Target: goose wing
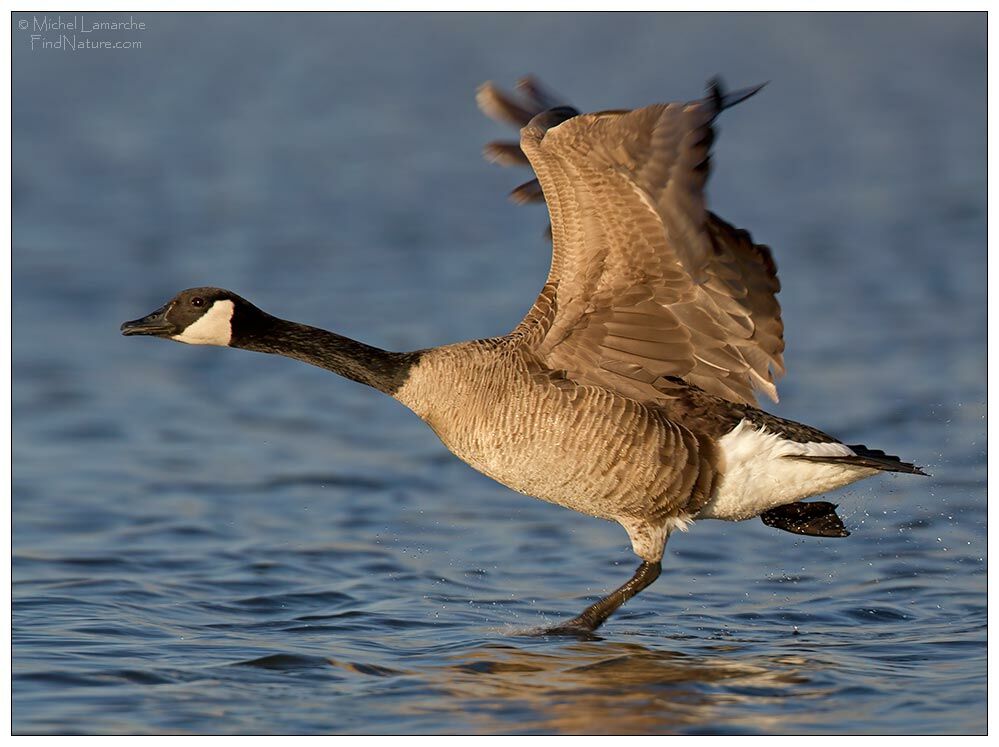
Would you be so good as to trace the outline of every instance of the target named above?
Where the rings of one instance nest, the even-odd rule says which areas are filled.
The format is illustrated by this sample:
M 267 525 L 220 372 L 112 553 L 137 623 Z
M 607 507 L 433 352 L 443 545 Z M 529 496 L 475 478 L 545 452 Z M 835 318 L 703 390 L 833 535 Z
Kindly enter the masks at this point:
M 722 111 L 758 91 L 758 87 L 725 96 L 714 83 L 707 98 L 696 102 L 661 104 L 638 109 L 580 115 L 569 107 L 550 108 L 531 117 L 521 132 L 520 151 L 534 169 L 540 190 L 525 183 L 513 194 L 542 195 L 548 205 L 553 237 L 552 265 L 545 288 L 518 330 L 527 335 L 536 353 L 553 369 L 565 370 L 574 380 L 601 385 L 641 400 L 662 399 L 667 377 L 676 376 L 732 401 L 755 403 L 755 389 L 776 400 L 775 378 L 783 373 L 783 329 L 776 295 L 780 288 L 770 250 L 708 211 L 704 199 L 714 118 Z M 489 115 L 519 123 L 532 112 L 531 105 L 558 103 L 542 93 L 522 107 L 488 84 L 479 90 L 479 104 Z M 485 153 L 504 163 L 521 160 L 509 144 L 490 144 Z

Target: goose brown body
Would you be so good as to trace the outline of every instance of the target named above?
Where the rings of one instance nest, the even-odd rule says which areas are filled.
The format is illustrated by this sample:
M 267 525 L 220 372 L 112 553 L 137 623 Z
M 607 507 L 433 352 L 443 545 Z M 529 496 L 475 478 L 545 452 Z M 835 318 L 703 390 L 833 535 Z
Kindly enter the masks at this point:
M 452 452 L 475 468 L 514 490 L 590 515 L 619 522 L 627 529 L 636 554 L 647 561 L 660 560 L 668 531 L 692 520 L 711 495 L 718 464 L 712 441 L 671 420 L 663 407 L 638 401 L 602 387 L 577 383 L 543 365 L 520 334 L 438 348 L 424 355 L 394 396 L 420 416 Z

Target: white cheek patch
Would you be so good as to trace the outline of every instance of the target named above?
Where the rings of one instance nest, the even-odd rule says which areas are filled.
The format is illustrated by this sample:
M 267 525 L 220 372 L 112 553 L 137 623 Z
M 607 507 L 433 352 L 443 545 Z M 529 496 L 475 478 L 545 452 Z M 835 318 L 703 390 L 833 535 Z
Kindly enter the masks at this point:
M 222 300 L 214 302 L 209 310 L 180 334 L 172 336 L 174 340 L 189 344 L 228 346 L 232 338 L 232 319 L 234 312 L 234 303 L 230 300 Z

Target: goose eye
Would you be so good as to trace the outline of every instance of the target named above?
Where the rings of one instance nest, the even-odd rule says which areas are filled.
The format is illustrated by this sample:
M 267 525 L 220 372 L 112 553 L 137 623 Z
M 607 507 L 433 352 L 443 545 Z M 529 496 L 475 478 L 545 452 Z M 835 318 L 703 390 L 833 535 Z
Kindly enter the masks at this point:
M 192 306 L 199 307 L 203 307 L 205 304 L 205 300 L 200 297 L 193 297 L 191 301 Z

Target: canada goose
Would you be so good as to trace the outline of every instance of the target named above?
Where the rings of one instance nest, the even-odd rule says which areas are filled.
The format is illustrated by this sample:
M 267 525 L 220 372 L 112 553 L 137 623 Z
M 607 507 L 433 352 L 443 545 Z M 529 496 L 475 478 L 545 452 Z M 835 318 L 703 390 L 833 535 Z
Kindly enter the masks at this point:
M 775 377 L 783 373 L 783 336 L 775 265 L 769 249 L 706 210 L 704 195 L 713 122 L 721 111 L 755 94 L 760 86 L 725 95 L 715 80 L 702 100 L 583 115 L 558 103 L 531 79 L 521 82 L 522 103 L 486 83 L 477 100 L 486 114 L 522 125 L 519 144 L 488 145 L 485 155 L 502 163 L 529 163 L 538 178 L 515 190 L 517 200 L 547 200 L 554 247 L 549 277 L 525 319 L 509 335 L 402 353 L 385 351 L 326 331 L 271 316 L 231 291 L 208 287 L 187 289 L 149 315 L 121 326 L 124 335 L 153 335 L 191 344 L 229 346 L 290 357 L 324 368 L 393 396 L 420 416 L 459 459 L 514 490 L 588 514 L 621 523 L 642 563 L 628 582 L 572 619 L 545 632 L 585 636 L 659 576 L 665 544 L 671 532 L 707 518 L 737 521 L 760 515 L 768 525 L 806 535 L 847 536 L 832 503 L 798 501 L 882 472 L 924 473 L 918 468 L 882 452 L 844 443 L 814 428 L 767 414 L 755 406 L 756 389 L 776 399 Z

